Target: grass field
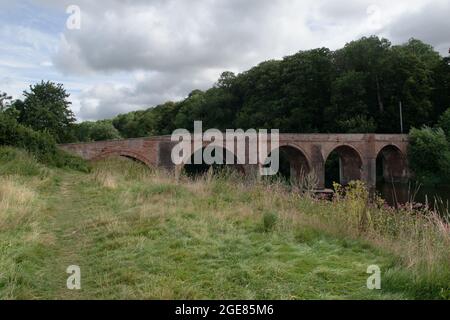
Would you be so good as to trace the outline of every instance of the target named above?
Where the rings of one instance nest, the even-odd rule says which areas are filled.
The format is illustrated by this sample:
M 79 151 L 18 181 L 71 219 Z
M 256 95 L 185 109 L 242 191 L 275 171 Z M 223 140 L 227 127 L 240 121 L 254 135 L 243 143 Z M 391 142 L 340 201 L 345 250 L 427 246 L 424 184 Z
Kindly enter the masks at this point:
M 153 171 L 129 160 L 114 159 L 95 164 L 91 174 L 45 167 L 24 152 L 9 148 L 0 148 L 0 298 L 5 299 L 408 299 L 420 298 L 448 299 L 450 295 L 449 227 L 436 217 L 425 217 L 409 212 L 397 212 L 364 206 L 364 191 L 359 190 L 333 202 L 319 201 L 286 189 L 282 184 L 242 180 L 236 177 L 206 176 L 193 181 L 184 177 L 176 178 L 166 173 Z M 366 286 L 367 268 L 370 264 L 380 266 L 382 273 L 382 290 L 368 290 Z M 81 269 L 81 290 L 68 290 L 66 267 L 77 264 Z

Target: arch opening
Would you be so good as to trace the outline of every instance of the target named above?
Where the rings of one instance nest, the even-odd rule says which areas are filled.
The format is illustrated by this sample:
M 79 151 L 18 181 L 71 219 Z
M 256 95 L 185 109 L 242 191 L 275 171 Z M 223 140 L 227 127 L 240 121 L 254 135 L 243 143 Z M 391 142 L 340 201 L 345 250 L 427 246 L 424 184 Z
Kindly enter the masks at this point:
M 104 153 L 103 153 L 91 160 L 96 161 L 111 158 L 127 159 L 138 163 L 148 167 L 152 167 L 151 166 L 148 160 L 141 156 L 132 152 L 124 151 L 112 151 Z
M 244 166 L 238 163 L 237 156 L 227 149 L 219 146 L 215 146 L 213 147 L 204 147 L 196 151 L 192 154 L 190 158 L 190 163 L 183 164 L 183 173 L 192 178 L 198 177 L 204 175 L 212 168 L 213 172 L 216 173 L 227 171 L 240 174 L 245 174 Z M 217 164 L 218 163 L 210 164 L 206 163 L 203 156 L 207 148 L 212 148 L 210 151 L 212 157 L 222 159 L 221 163 Z M 227 164 L 226 162 L 227 156 L 228 158 L 232 157 L 234 160 L 234 164 Z M 196 164 L 195 161 L 196 156 L 201 159 L 201 163 Z
M 377 182 L 402 183 L 406 183 L 408 180 L 406 158 L 399 148 L 393 145 L 388 145 L 381 149 L 377 156 L 376 162 L 376 166 Z
M 357 180 L 361 180 L 362 176 L 362 160 L 358 152 L 352 147 L 345 145 L 337 147 L 329 154 L 325 163 L 325 184 L 327 188 L 332 188 L 334 181 L 342 185 L 348 185 L 352 181 Z
M 311 172 L 311 167 L 307 158 L 303 152 L 299 149 L 292 146 L 287 145 L 285 146 L 281 146 L 278 148 L 279 154 L 279 170 L 276 176 L 281 178 L 286 181 L 290 183 L 301 181 L 303 178 L 305 176 Z M 266 167 L 270 165 L 266 159 L 263 166 Z M 271 153 L 269 157 L 273 154 Z

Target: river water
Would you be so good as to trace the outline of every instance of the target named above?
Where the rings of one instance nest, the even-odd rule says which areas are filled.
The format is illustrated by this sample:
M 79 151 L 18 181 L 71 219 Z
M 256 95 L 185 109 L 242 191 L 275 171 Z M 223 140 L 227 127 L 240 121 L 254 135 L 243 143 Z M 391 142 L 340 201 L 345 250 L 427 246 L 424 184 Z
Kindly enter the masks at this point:
M 414 202 L 427 203 L 433 206 L 436 198 L 449 208 L 450 200 L 450 186 L 440 187 L 424 187 L 414 183 L 406 184 L 395 184 L 382 182 L 377 184 L 377 191 L 382 198 L 385 199 L 388 204 L 394 206 L 397 204 L 402 204 L 413 201 Z

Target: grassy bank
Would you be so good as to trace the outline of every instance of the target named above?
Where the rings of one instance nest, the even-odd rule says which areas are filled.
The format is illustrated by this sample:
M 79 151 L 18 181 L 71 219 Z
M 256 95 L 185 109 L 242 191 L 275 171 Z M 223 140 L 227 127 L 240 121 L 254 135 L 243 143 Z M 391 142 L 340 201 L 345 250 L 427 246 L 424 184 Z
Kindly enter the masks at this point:
M 377 299 L 449 298 L 450 268 L 449 227 L 432 214 L 422 215 L 405 207 L 400 213 L 381 206 L 366 206 L 366 192 L 359 184 L 333 202 L 317 201 L 308 196 L 287 190 L 282 184 L 247 181 L 231 176 L 206 176 L 194 181 L 162 172 L 150 170 L 132 161 L 115 159 L 97 163 L 90 173 L 51 168 L 39 164 L 25 152 L 0 147 L 0 297 L 4 299 L 38 298 L 59 299 L 99 298 L 172 299 L 254 299 L 348 299 L 352 298 Z M 66 288 L 66 268 L 70 265 L 81 266 L 82 290 L 72 292 Z M 371 291 L 366 288 L 367 268 L 371 265 L 379 265 L 382 272 L 382 290 Z

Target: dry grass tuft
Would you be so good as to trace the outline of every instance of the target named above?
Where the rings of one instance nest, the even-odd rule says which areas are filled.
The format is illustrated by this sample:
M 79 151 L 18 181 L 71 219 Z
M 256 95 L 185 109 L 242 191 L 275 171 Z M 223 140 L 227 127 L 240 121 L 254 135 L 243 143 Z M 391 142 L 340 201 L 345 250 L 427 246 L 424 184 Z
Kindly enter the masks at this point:
M 35 204 L 36 196 L 35 192 L 27 187 L 18 183 L 13 177 L 0 177 L 0 230 L 16 227 L 26 219 L 32 213 L 33 205 Z
M 117 183 L 118 178 L 110 171 L 109 170 L 95 169 L 93 173 L 92 174 L 94 181 L 101 185 L 103 187 L 110 189 L 116 189 L 118 185 L 118 181 Z

